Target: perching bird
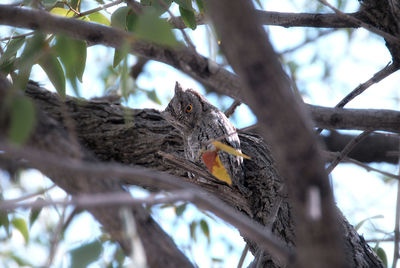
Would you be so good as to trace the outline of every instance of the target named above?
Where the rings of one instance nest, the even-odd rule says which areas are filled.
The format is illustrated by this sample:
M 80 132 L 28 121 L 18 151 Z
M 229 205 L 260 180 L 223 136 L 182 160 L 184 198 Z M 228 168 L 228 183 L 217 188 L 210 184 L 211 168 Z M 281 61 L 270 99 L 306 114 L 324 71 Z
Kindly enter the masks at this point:
M 215 149 L 211 143 L 216 140 L 233 148 L 240 152 L 240 141 L 235 128 L 225 115 L 225 114 L 207 101 L 202 95 L 191 89 L 183 90 L 177 81 L 175 88 L 175 94 L 163 113 L 164 118 L 168 121 L 181 132 L 184 140 L 184 148 L 186 158 L 197 163 L 203 163 L 200 165 L 205 166 L 200 156 L 206 150 Z M 243 157 L 230 154 L 219 149 L 217 152 L 223 166 L 228 173 L 232 181 L 239 189 L 243 189 L 244 172 L 243 171 Z

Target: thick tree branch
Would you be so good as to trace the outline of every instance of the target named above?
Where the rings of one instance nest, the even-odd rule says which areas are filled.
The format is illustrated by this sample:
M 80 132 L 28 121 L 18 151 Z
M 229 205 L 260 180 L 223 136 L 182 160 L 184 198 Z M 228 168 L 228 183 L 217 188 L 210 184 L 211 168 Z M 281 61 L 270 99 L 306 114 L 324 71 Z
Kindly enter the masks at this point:
M 297 267 L 351 267 L 345 257 L 343 230 L 338 226 L 339 221 L 327 175 L 324 169 L 321 155 L 311 127 L 311 121 L 306 115 L 305 111 L 293 94 L 287 78 L 269 41 L 265 31 L 255 14 L 252 2 L 244 0 L 231 1 L 227 0 L 213 1 L 206 1 L 209 13 L 213 21 L 219 37 L 224 45 L 223 50 L 230 64 L 239 76 L 243 82 L 247 102 L 257 116 L 265 138 L 270 144 L 272 153 L 276 157 L 279 170 L 285 180 L 294 209 L 296 225 Z M 316 195 L 318 211 L 316 216 L 311 215 L 311 195 Z
M 85 161 L 89 161 L 92 163 L 99 163 L 95 157 L 85 149 L 76 144 L 73 137 L 66 130 L 66 121 L 63 117 L 64 113 L 63 108 L 64 103 L 59 103 L 61 123 L 48 116 L 42 109 L 37 109 L 37 122 L 35 132 L 30 136 L 29 144 L 39 150 L 44 150 L 54 155 L 61 155 L 72 159 L 76 162 Z M 149 267 L 165 267 L 168 263 L 168 267 L 192 267 L 192 265 L 177 247 L 171 239 L 150 216 L 148 211 L 140 206 L 130 209 L 134 217 L 137 229 L 146 250 L 147 257 L 149 261 Z M 69 194 L 74 195 L 85 193 L 124 192 L 120 183 L 105 176 L 93 176 L 90 174 L 74 174 L 70 172 L 56 168 L 55 166 L 40 165 L 35 167 L 52 180 L 58 186 Z M 124 236 L 124 227 L 118 210 L 107 207 L 95 207 L 88 210 L 103 226 L 110 235 L 113 240 L 118 241 L 128 256 L 131 251 L 131 244 L 128 237 Z M 11 87 L 0 73 L 0 138 L 4 139 L 7 133 L 9 118 L 9 114 L 5 102 L 7 94 Z M 40 162 L 42 155 L 40 157 L 36 156 L 36 160 Z M 153 242 L 156 239 L 158 242 L 156 246 Z M 55 97 L 55 100 L 60 101 L 60 98 Z M 154 253 L 158 256 L 156 259 Z
M 378 130 L 395 132 L 400 133 L 400 112 L 392 110 L 376 109 L 353 109 L 331 108 L 317 106 L 307 105 L 316 126 L 326 129 L 342 129 L 365 130 Z
M 272 232 L 285 240 L 290 245 L 294 245 L 293 221 L 291 208 L 285 195 L 282 191 L 282 182 L 274 167 L 274 161 L 271 157 L 267 146 L 257 136 L 247 133 L 240 133 L 242 151 L 246 154 L 251 156 L 253 160 L 245 160 L 245 170 L 247 187 L 254 193 L 249 197 L 243 197 L 234 189 L 224 185 L 214 183 L 210 181 L 195 181 L 184 176 L 188 172 L 171 165 L 156 152 L 162 151 L 169 154 L 183 155 L 182 139 L 178 133 L 160 116 L 159 112 L 151 109 L 139 110 L 130 110 L 115 104 L 99 101 L 79 101 L 72 98 L 67 98 L 66 104 L 68 113 L 75 124 L 77 134 L 83 146 L 101 160 L 139 165 L 181 176 L 181 178 L 197 184 L 220 199 L 246 213 L 250 217 L 263 225 L 270 223 L 274 205 L 277 199 L 283 199 L 272 226 Z M 353 228 L 342 217 L 343 225 L 346 231 L 346 247 L 354 260 L 354 267 L 376 266 L 380 268 L 380 263 L 373 252 L 357 234 Z M 30 84 L 26 92 L 42 110 L 56 122 L 63 122 L 60 99 L 53 93 L 39 89 L 36 85 Z M 269 263 L 265 258 L 264 262 L 267 267 L 281 267 L 274 264 L 269 256 Z M 248 240 L 252 253 L 256 254 L 257 245 Z M 131 113 L 132 120 L 126 121 L 127 112 Z M 125 183 L 130 184 L 129 179 Z
M 131 53 L 140 55 L 147 58 L 168 64 L 189 75 L 207 87 L 215 91 L 232 97 L 239 100 L 242 98 L 239 96 L 241 86 L 237 76 L 221 67 L 217 64 L 185 47 L 175 48 L 165 48 L 137 40 L 134 35 L 120 30 L 98 24 L 83 21 L 75 19 L 51 15 L 50 13 L 38 10 L 14 7 L 7 5 L 0 5 L 0 24 L 32 29 L 42 31 L 47 33 L 66 34 L 74 38 L 87 41 L 92 44 L 101 44 L 115 48 L 121 48 L 126 43 L 131 44 Z

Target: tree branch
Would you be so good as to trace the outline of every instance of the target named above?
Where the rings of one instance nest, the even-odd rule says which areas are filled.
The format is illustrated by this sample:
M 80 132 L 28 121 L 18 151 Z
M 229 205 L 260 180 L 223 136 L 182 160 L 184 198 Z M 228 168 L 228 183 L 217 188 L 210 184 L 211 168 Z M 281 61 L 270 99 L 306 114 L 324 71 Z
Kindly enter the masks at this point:
M 306 115 L 304 109 L 292 93 L 288 80 L 269 41 L 265 31 L 255 14 L 251 1 L 239 0 L 234 1 L 224 0 L 217 1 L 207 0 L 207 8 L 223 45 L 223 51 L 232 67 L 242 80 L 244 88 L 243 95 L 246 95 L 247 102 L 257 116 L 260 127 L 263 131 L 263 136 L 268 142 L 271 147 L 271 152 L 276 159 L 280 174 L 284 177 L 294 211 L 296 224 L 296 242 L 298 253 L 296 263 L 297 267 L 350 267 L 345 257 L 343 231 L 338 224 L 338 217 L 329 183 L 328 177 L 324 169 L 321 155 L 311 127 L 311 121 Z M 318 200 L 320 203 L 312 205 L 319 208 L 318 217 L 312 217 L 310 209 L 312 200 Z M 308 199 L 310 191 L 316 193 L 317 198 L 313 199 Z
M 253 134 L 240 132 L 242 152 L 250 156 L 252 160 L 245 160 L 244 165 L 246 177 L 246 186 L 253 194 L 248 197 L 244 197 L 234 189 L 226 185 L 217 184 L 209 180 L 197 181 L 186 177 L 187 171 L 172 165 L 158 154 L 159 151 L 183 157 L 182 139 L 177 131 L 161 117 L 159 111 L 150 109 L 138 110 L 132 110 L 116 104 L 111 104 L 105 101 L 85 101 L 67 97 L 66 102 L 67 112 L 75 124 L 76 133 L 82 146 L 98 158 L 107 162 L 111 161 L 133 165 L 138 165 L 180 176 L 182 181 L 187 181 L 197 184 L 210 193 L 238 210 L 247 214 L 253 219 L 263 225 L 268 225 L 274 212 L 274 206 L 278 199 L 283 199 L 272 224 L 272 232 L 287 241 L 288 245 L 294 245 L 294 235 L 293 218 L 290 204 L 286 196 L 282 191 L 283 184 L 274 166 L 275 162 L 271 157 L 268 147 L 260 138 Z M 369 246 L 358 236 L 353 228 L 342 217 L 342 224 L 346 231 L 346 247 L 349 254 L 354 254 L 354 259 L 358 264 L 381 267 L 378 260 Z M 52 120 L 61 124 L 65 123 L 62 116 L 60 100 L 56 94 L 40 89 L 35 84 L 29 84 L 25 92 Z M 252 253 L 256 254 L 258 245 L 246 239 Z M 265 257 L 263 261 L 270 267 L 281 267 L 272 263 L 272 257 Z M 143 232 L 147 232 L 148 236 L 158 241 L 157 237 L 151 236 L 152 228 L 143 228 Z M 127 177 L 124 183 L 129 185 L 133 183 Z M 48 127 L 40 133 L 48 135 Z M 150 221 L 143 220 L 144 227 Z M 126 120 L 128 114 L 132 120 Z M 70 181 L 69 182 L 70 187 L 75 184 Z M 113 221 L 119 221 L 115 217 Z M 146 240 L 151 243 L 151 239 Z
M 316 126 L 326 129 L 342 129 L 365 130 L 379 130 L 400 133 L 400 112 L 392 110 L 378 109 L 354 109 L 328 108 L 319 106 L 305 105 L 307 106 Z
M 153 198 L 138 200 L 132 199 L 131 195 L 127 193 L 102 193 L 93 195 L 93 198 L 79 195 L 69 202 L 53 202 L 56 204 L 66 205 L 71 204 L 80 205 L 84 205 L 89 208 L 96 207 L 107 204 L 105 207 L 128 204 L 138 205 L 142 203 L 156 204 L 165 201 L 190 201 L 200 208 L 211 212 L 234 226 L 244 235 L 248 238 L 254 241 L 265 250 L 269 252 L 284 265 L 294 258 L 292 250 L 283 242 L 262 226 L 244 215 L 239 213 L 216 198 L 204 192 L 201 188 L 170 175 L 148 169 L 137 167 L 134 168 L 114 163 L 93 163 L 80 161 L 41 151 L 37 151 L 26 148 L 22 150 L 15 149 L 5 144 L 0 144 L 0 148 L 5 151 L 12 157 L 22 157 L 27 160 L 36 168 L 40 170 L 48 170 L 49 167 L 59 170 L 77 177 L 86 177 L 107 178 L 114 181 L 125 181 L 135 185 L 139 185 L 149 188 L 158 188 L 164 190 L 181 190 L 184 192 L 174 197 L 158 198 Z M 0 205 L 0 209 L 6 209 L 13 205 L 5 203 L 4 205 Z M 42 201 L 42 205 L 50 205 L 51 202 Z
M 75 19 L 56 16 L 44 11 L 13 7 L 8 5 L 0 5 L 0 24 L 2 24 L 42 31 L 47 33 L 66 34 L 74 38 L 87 41 L 92 44 L 101 44 L 115 48 L 121 48 L 125 44 L 131 44 L 131 53 L 141 55 L 147 58 L 168 64 L 185 73 L 192 77 L 210 89 L 229 96 L 236 99 L 240 100 L 241 96 L 239 95 L 241 86 L 237 76 L 215 63 L 205 57 L 193 52 L 192 50 L 186 47 L 173 48 L 165 48 L 137 40 L 133 34 L 109 27 L 98 24 Z

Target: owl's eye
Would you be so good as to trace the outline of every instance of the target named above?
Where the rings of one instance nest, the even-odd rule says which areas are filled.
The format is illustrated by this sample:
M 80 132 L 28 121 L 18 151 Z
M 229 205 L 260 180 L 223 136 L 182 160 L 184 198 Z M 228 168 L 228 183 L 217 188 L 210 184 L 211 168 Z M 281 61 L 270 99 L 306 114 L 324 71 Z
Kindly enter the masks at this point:
M 192 106 L 190 103 L 188 106 L 187 104 L 185 111 L 188 112 L 188 113 L 192 111 Z

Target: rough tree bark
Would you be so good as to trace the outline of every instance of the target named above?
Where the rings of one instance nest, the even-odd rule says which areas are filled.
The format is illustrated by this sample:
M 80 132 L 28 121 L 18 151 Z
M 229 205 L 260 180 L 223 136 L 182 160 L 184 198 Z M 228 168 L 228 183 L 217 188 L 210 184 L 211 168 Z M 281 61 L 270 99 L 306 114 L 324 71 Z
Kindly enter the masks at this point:
M 186 171 L 173 166 L 162 158 L 157 152 L 161 151 L 176 155 L 182 155 L 182 141 L 179 135 L 160 115 L 158 111 L 149 109 L 139 110 L 133 110 L 125 108 L 116 103 L 112 103 L 97 101 L 85 101 L 68 98 L 64 105 L 56 94 L 40 89 L 31 83 L 25 93 L 32 98 L 37 106 L 53 123 L 51 127 L 39 123 L 35 131 L 35 139 L 31 140 L 30 145 L 43 150 L 52 151 L 56 149 L 59 143 L 55 143 L 55 149 L 51 143 L 43 143 L 42 140 L 54 139 L 53 131 L 62 131 L 66 136 L 66 125 L 67 119 L 73 122 L 75 131 L 81 145 L 91 156 L 103 161 L 113 161 L 131 165 L 139 165 L 171 173 L 180 176 L 187 181 L 192 181 L 185 176 Z M 243 152 L 253 157 L 245 162 L 247 187 L 253 192 L 249 199 L 242 198 L 241 194 L 228 186 L 208 181 L 196 183 L 219 198 L 260 223 L 267 226 L 272 226 L 272 231 L 290 245 L 294 245 L 293 220 L 289 201 L 285 195 L 281 194 L 282 181 L 276 171 L 267 146 L 257 135 L 249 133 L 240 133 Z M 346 237 L 346 251 L 349 255 L 350 267 L 383 267 L 380 261 L 372 250 L 347 221 L 343 216 L 341 220 Z M 263 260 L 263 267 L 281 267 L 279 261 L 266 254 Z M 120 217 L 114 217 L 107 231 L 114 233 L 120 231 Z M 65 190 L 73 195 L 71 189 L 77 181 L 69 179 L 64 185 L 60 183 Z M 149 226 L 142 223 L 138 223 L 144 234 L 152 233 L 146 228 L 154 228 L 153 224 Z M 257 254 L 257 245 L 248 240 L 252 253 Z M 280 202 L 280 205 L 275 217 L 274 207 Z M 150 244 L 154 236 L 150 237 L 145 238 Z M 178 251 L 170 252 L 171 261 L 175 259 L 172 255 Z M 56 152 L 65 153 L 60 148 Z M 4 129 L 4 120 L 0 128 Z M 155 261 L 155 267 L 161 263 Z M 63 111 L 63 104 L 68 112 Z M 146 216 L 147 221 L 153 220 Z M 155 240 L 159 243 L 160 237 Z M 96 218 L 101 219 L 101 215 Z

